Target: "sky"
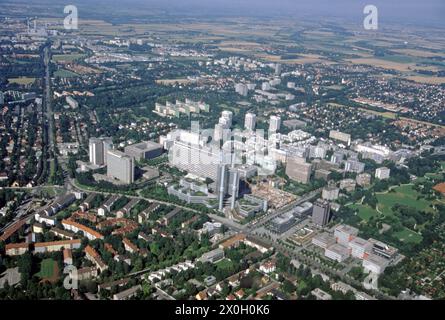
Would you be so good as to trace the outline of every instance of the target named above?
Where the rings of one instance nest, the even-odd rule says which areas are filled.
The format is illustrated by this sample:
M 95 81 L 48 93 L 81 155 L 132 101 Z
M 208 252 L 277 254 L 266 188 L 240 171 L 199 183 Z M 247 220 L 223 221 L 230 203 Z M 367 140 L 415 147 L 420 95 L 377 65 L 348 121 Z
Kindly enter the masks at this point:
M 100 14 L 100 8 L 107 8 L 107 11 L 112 10 L 114 15 L 119 16 L 129 12 L 149 16 L 160 10 L 168 15 L 177 16 L 200 16 L 204 15 L 211 16 L 259 16 L 264 17 L 282 15 L 297 19 L 304 17 L 311 17 L 315 19 L 323 17 L 341 18 L 358 21 L 363 20 L 363 10 L 366 5 L 371 4 L 376 6 L 379 11 L 379 20 L 384 23 L 386 22 L 428 25 L 432 23 L 445 27 L 445 0 L 12 0 L 0 0 L 0 2 L 17 2 L 21 1 L 32 2 L 48 2 L 61 5 L 72 4 L 77 4 L 81 7 L 94 7 L 93 13 Z

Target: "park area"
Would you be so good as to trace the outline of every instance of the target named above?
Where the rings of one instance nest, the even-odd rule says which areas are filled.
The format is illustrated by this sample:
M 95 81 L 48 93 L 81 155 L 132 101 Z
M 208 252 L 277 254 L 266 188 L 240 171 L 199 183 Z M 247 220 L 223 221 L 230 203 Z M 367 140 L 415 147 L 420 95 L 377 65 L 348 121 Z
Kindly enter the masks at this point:
M 49 282 L 55 282 L 58 280 L 59 276 L 59 269 L 57 263 L 57 262 L 52 259 L 44 259 L 41 263 L 40 267 L 40 271 L 37 274 L 38 277 L 40 277 L 42 282 L 48 281 Z
M 396 187 L 390 192 L 376 193 L 376 195 L 378 202 L 376 209 L 374 209 L 367 205 L 357 204 L 352 205 L 351 208 L 357 210 L 357 214 L 365 223 L 373 217 L 394 217 L 394 211 L 391 209 L 396 205 L 402 205 L 414 208 L 421 211 L 431 212 L 433 209 L 429 207 L 430 203 L 426 200 L 422 199 L 418 199 L 419 193 L 415 190 L 413 185 L 409 184 Z M 393 234 L 401 241 L 412 243 L 419 243 L 422 239 L 421 235 L 405 227 L 404 229 Z

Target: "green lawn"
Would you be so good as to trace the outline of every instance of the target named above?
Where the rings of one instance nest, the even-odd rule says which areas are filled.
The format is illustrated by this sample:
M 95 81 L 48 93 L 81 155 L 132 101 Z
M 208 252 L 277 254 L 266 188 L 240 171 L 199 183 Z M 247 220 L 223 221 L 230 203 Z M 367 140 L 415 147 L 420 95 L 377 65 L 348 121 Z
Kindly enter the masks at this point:
M 55 55 L 52 57 L 53 61 L 59 62 L 60 61 L 72 62 L 73 61 L 85 57 L 85 54 L 64 54 L 60 55 Z
M 52 259 L 46 259 L 41 262 L 40 270 L 37 275 L 41 278 L 43 279 L 52 278 L 54 274 L 54 268 L 56 261 L 55 261 Z
M 35 78 L 24 77 L 20 77 L 18 78 L 10 78 L 8 79 L 9 83 L 13 83 L 21 85 L 28 85 L 34 83 L 35 79 Z
M 366 221 L 367 221 L 373 216 L 378 214 L 378 212 L 370 207 L 366 205 L 354 204 L 355 205 L 351 205 L 351 208 L 355 210 L 358 210 L 358 216 L 362 219 Z
M 58 71 L 54 72 L 54 76 L 56 77 L 67 78 L 76 77 L 80 76 L 78 74 L 65 69 L 60 69 L 62 70 L 56 70 Z
M 229 259 L 223 259 L 223 260 L 216 262 L 216 264 L 217 268 L 222 269 L 226 269 L 230 268 L 233 264 Z
M 415 232 L 407 228 L 405 228 L 405 229 L 394 234 L 400 241 L 408 243 L 420 243 L 422 240 L 422 236 Z
M 417 200 L 418 193 L 414 190 L 412 185 L 404 185 L 394 189 L 395 192 L 391 192 L 384 194 L 376 194 L 379 203 L 378 207 L 383 214 L 388 215 L 393 215 L 392 207 L 397 204 L 409 206 L 415 208 L 419 210 L 423 210 L 430 211 L 431 209 L 429 208 L 430 202 L 423 199 Z

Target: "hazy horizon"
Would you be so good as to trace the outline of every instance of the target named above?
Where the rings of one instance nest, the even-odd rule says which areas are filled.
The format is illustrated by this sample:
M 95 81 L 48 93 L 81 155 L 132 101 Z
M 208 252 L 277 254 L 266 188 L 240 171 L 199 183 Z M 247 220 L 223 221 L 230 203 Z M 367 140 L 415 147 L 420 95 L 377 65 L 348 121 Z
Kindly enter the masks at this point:
M 128 16 L 141 18 L 150 17 L 160 11 L 166 15 L 176 17 L 180 16 L 189 17 L 205 15 L 209 16 L 248 17 L 273 17 L 282 16 L 300 18 L 318 18 L 327 17 L 339 19 L 345 19 L 358 22 L 362 20 L 364 16 L 363 11 L 364 7 L 369 4 L 375 5 L 379 10 L 379 20 L 383 23 L 395 23 L 428 25 L 433 24 L 445 27 L 445 0 L 425 0 L 421 2 L 417 0 L 358 0 L 231 0 L 129 0 L 73 0 L 68 2 L 64 0 L 36 0 L 26 1 L 22 0 L 16 1 L 0 0 L 0 3 L 24 3 L 28 4 L 37 3 L 46 3 L 56 6 L 64 6 L 68 4 L 78 5 L 80 13 L 87 8 L 106 8 L 106 12 L 111 12 L 113 17 Z M 97 16 L 102 13 L 96 9 L 86 13 L 90 16 Z

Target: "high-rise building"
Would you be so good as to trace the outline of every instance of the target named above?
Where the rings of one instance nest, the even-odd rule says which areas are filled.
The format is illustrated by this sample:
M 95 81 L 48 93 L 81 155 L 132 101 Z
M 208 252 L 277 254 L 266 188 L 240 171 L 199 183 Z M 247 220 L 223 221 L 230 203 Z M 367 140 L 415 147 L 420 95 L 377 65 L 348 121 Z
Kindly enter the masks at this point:
M 230 128 L 232 125 L 233 116 L 233 112 L 232 111 L 224 110 L 223 112 L 222 110 L 220 121 L 221 124 L 225 124 L 226 126 L 226 128 Z
M 0 105 L 4 104 L 4 93 L 0 91 Z
M 256 115 L 252 113 L 247 113 L 245 116 L 245 129 L 252 131 L 256 130 L 255 129 L 256 123 Z
M 313 223 L 317 225 L 322 227 L 328 224 L 330 217 L 330 205 L 328 201 L 320 199 L 319 199 L 314 203 L 313 207 L 312 218 Z
M 229 169 L 228 165 L 224 164 L 218 167 L 218 171 L 216 181 L 216 193 L 218 197 L 218 209 L 222 212 L 224 205 L 224 200 L 226 196 L 230 196 L 230 208 L 233 209 L 235 208 L 235 202 L 239 195 L 240 175 L 237 169 L 233 168 Z
M 220 165 L 218 168 L 216 183 L 216 191 L 218 198 L 218 208 L 221 212 L 222 211 L 224 206 L 224 198 L 228 190 L 228 178 L 229 174 L 226 165 Z
M 200 177 L 207 178 L 214 180 L 217 178 L 218 166 L 223 163 L 223 154 L 220 148 L 212 148 L 208 146 L 201 146 L 199 145 L 186 143 L 182 141 L 174 141 L 173 145 L 170 150 L 169 159 L 170 164 L 181 170 L 189 172 Z
M 107 176 L 111 178 L 117 179 L 125 183 L 130 184 L 134 182 L 134 161 L 133 157 L 129 156 L 124 153 L 117 150 L 108 150 L 107 155 Z
M 103 147 L 104 163 L 106 166 L 107 162 L 107 153 L 108 151 L 113 149 L 113 142 L 111 137 L 105 137 L 100 139 L 102 139 Z
M 215 125 L 213 139 L 215 141 L 219 141 L 223 140 L 224 130 L 224 125 L 223 125 L 219 123 Z
M 286 175 L 293 180 L 304 184 L 309 183 L 311 175 L 312 167 L 311 163 L 306 163 L 305 159 L 304 158 L 294 157 L 292 156 L 287 158 L 286 163 Z
M 104 152 L 103 143 L 101 139 L 97 138 L 90 138 L 89 143 L 89 162 L 95 165 L 103 165 L 104 163 Z
M 280 130 L 281 122 L 281 117 L 273 115 L 270 117 L 269 126 L 269 132 L 275 133 Z
M 106 155 L 108 150 L 114 149 L 113 148 L 113 146 L 112 139 L 107 137 L 103 137 L 101 138 L 90 138 L 89 143 L 89 159 L 92 164 L 100 166 L 106 164 L 107 162 Z
M 231 197 L 230 209 L 231 207 L 232 211 L 235 207 L 235 202 L 239 195 L 239 186 L 240 182 L 239 175 L 240 177 L 238 170 L 234 168 L 233 168 L 229 170 L 229 181 L 228 192 Z
M 282 65 L 278 63 L 276 63 L 275 66 L 275 75 L 279 76 L 280 74 L 281 76 L 282 69 Z

